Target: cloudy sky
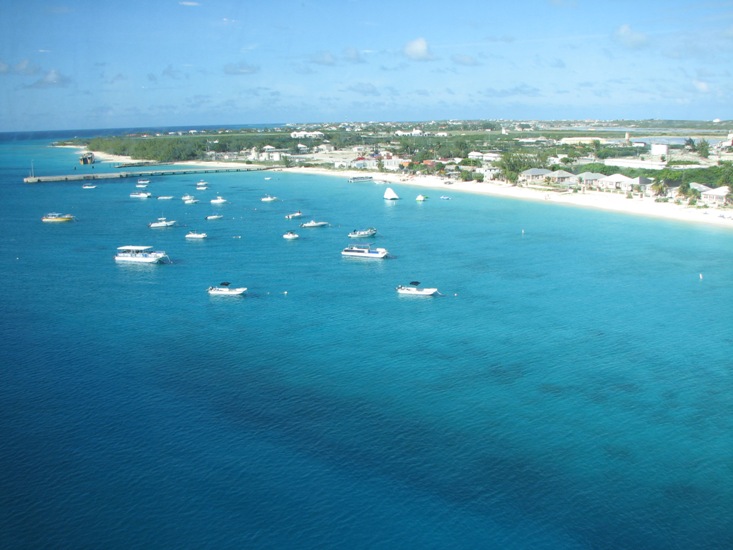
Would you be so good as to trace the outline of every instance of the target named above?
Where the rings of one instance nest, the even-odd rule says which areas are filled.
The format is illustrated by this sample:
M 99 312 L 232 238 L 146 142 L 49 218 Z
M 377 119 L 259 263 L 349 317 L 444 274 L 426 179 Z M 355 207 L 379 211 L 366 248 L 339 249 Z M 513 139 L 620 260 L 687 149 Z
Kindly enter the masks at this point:
M 462 119 L 615 119 L 620 118 L 733 119 L 733 3 L 729 0 L 459 0 L 449 1 L 419 0 L 195 0 L 26 0 L 0 3 L 0 131 L 297 122 Z

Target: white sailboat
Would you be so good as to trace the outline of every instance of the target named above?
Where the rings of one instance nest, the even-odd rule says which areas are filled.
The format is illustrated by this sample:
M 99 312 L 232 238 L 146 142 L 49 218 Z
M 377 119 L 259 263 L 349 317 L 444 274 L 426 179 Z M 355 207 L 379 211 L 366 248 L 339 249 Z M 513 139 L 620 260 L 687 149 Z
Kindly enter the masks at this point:
M 399 200 L 399 197 L 400 198 L 392 188 L 387 188 L 384 194 L 384 199 L 387 200 Z

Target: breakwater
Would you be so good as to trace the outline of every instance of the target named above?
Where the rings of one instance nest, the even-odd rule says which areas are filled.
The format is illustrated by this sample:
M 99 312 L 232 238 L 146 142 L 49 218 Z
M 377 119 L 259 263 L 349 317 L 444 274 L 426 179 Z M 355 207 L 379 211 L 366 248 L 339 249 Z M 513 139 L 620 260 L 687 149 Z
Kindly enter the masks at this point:
M 119 172 L 101 172 L 90 174 L 69 174 L 42 176 L 31 175 L 23 179 L 23 183 L 44 183 L 48 182 L 102 180 L 111 179 L 121 179 L 164 176 L 194 174 L 260 171 L 269 169 L 260 167 L 244 168 L 190 168 L 170 170 L 154 170 Z

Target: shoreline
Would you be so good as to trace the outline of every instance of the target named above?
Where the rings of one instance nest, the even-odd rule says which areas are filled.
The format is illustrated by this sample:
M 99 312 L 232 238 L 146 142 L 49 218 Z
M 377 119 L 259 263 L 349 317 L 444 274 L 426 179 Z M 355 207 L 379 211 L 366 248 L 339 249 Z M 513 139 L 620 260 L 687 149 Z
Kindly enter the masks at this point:
M 590 191 L 574 193 L 515 186 L 503 181 L 481 182 L 464 182 L 458 181 L 445 184 L 446 179 L 436 176 L 407 176 L 385 172 L 376 172 L 360 170 L 340 170 L 312 167 L 273 168 L 272 171 L 338 177 L 346 179 L 357 176 L 371 176 L 376 181 L 425 189 L 441 190 L 441 195 L 455 192 L 549 203 L 588 209 L 602 210 L 630 215 L 642 216 L 691 223 L 696 223 L 733 229 L 733 211 L 710 208 L 700 208 L 670 203 L 660 203 L 649 197 L 627 199 L 625 194 L 596 191 Z M 257 168 L 263 165 L 218 161 L 182 161 L 169 164 L 173 166 L 199 166 L 217 168 Z M 96 158 L 103 162 L 117 162 L 121 163 L 136 162 L 146 163 L 129 157 L 93 151 Z M 401 198 L 414 201 L 414 196 Z

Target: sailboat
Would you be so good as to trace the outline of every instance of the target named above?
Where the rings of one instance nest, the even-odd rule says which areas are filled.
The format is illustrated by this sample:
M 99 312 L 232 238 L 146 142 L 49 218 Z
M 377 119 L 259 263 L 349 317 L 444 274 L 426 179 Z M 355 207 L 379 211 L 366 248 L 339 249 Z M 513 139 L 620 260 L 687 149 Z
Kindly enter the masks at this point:
M 387 200 L 397 200 L 400 198 L 392 188 L 387 188 L 384 194 L 384 199 Z

